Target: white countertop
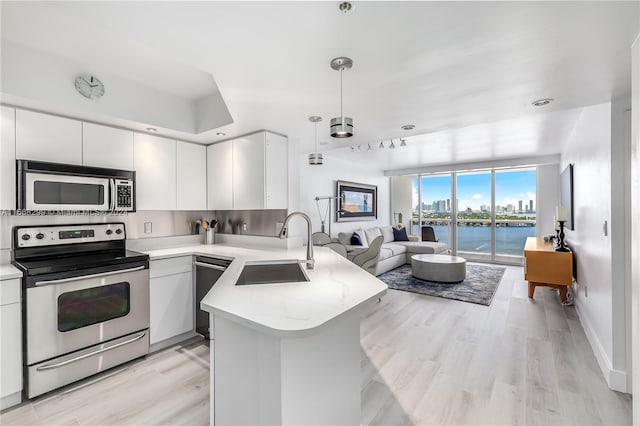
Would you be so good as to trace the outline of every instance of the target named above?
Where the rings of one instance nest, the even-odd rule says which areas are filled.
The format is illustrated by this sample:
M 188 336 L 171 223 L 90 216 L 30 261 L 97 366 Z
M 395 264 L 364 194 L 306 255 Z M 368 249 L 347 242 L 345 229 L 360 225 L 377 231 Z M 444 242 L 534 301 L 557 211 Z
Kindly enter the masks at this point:
M 11 279 L 20 278 L 22 277 L 22 272 L 11 264 L 1 264 L 0 267 L 0 280 L 7 280 Z
M 177 247 L 146 251 L 152 260 L 189 255 L 211 255 L 235 259 L 201 303 L 203 309 L 260 331 L 284 337 L 299 337 L 314 334 L 331 321 L 367 302 L 375 300 L 387 292 L 387 285 L 328 248 L 314 247 L 315 269 L 305 271 L 311 281 L 302 283 L 286 283 L 234 286 L 246 261 L 306 259 L 306 248 L 286 249 L 253 249 L 220 244 Z

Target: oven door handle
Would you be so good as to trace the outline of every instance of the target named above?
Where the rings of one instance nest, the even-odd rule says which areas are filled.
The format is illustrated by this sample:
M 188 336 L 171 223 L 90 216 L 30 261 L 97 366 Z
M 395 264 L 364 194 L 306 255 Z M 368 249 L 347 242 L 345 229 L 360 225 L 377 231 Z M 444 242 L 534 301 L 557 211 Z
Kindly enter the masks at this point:
M 223 266 L 222 266 L 211 264 L 196 261 L 193 263 L 197 266 L 212 269 L 220 271 L 226 271 L 227 268 Z
M 38 371 L 44 371 L 59 368 L 64 366 L 99 354 L 134 342 L 144 337 L 147 333 L 143 332 L 138 335 L 128 340 L 100 349 L 81 355 L 77 357 L 66 360 L 58 363 L 40 366 L 35 369 Z
M 76 277 L 67 278 L 55 280 L 42 281 L 38 281 L 34 284 L 37 286 L 40 286 L 56 284 L 71 282 L 107 276 L 125 273 L 129 272 L 133 272 L 141 270 L 145 268 L 145 266 L 140 266 L 133 268 L 107 272 L 89 275 L 85 275 Z

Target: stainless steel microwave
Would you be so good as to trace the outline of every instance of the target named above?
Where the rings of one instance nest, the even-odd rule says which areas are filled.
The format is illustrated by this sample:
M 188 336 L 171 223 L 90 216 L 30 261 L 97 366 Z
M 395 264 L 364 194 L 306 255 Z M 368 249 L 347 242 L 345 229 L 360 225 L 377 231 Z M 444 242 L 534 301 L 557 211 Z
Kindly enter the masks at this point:
M 17 206 L 18 210 L 39 211 L 118 211 L 135 212 L 135 171 L 129 171 L 83 166 L 25 160 L 17 160 Z

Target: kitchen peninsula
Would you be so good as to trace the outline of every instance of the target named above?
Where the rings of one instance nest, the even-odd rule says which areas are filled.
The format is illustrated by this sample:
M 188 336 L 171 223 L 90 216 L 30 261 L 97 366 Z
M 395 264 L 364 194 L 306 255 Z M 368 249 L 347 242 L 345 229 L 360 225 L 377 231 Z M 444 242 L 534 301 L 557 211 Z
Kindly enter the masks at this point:
M 315 247 L 316 269 L 305 271 L 310 281 L 304 282 L 237 286 L 236 282 L 245 264 L 260 261 L 279 261 L 305 258 L 304 248 L 259 250 L 223 245 L 203 245 L 148 251 L 152 260 L 189 255 L 207 255 L 235 259 L 201 303 L 202 309 L 210 312 L 211 324 L 215 323 L 211 354 L 211 424 L 360 424 L 360 310 L 368 303 L 373 303 L 386 292 L 388 286 L 331 250 L 320 247 Z

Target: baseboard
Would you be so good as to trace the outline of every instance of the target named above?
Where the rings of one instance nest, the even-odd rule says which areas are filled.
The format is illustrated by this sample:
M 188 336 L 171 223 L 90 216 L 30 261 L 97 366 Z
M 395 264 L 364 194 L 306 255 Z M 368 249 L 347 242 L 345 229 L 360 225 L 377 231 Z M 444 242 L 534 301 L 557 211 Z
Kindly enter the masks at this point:
M 22 402 L 22 392 L 20 391 L 15 393 L 14 393 L 0 398 L 0 410 L 4 410 L 19 404 Z
M 600 342 L 591 324 L 584 313 L 583 314 L 577 299 L 575 305 L 577 313 L 593 352 L 609 388 L 616 391 L 626 393 L 631 393 L 627 385 L 627 372 L 621 370 L 613 369 L 612 364 Z
M 149 353 L 157 352 L 157 351 L 173 346 L 186 340 L 190 339 L 194 337 L 199 336 L 195 331 L 190 331 L 173 337 L 150 345 Z

